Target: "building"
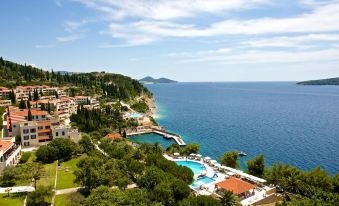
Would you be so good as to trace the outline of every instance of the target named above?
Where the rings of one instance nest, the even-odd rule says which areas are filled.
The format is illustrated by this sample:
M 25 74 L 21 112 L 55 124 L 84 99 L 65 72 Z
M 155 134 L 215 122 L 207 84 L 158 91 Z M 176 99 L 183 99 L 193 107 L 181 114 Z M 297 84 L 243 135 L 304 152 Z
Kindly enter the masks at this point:
M 241 198 L 248 196 L 252 191 L 252 190 L 256 188 L 256 186 L 243 180 L 233 177 L 231 177 L 223 181 L 217 183 L 216 186 L 217 190 L 221 191 L 222 192 L 225 190 L 230 191 L 234 194 Z
M 0 87 L 0 99 L 6 99 L 10 97 L 10 94 L 12 90 L 9 89 L 5 87 Z
M 68 97 L 63 97 L 59 99 L 56 105 L 55 114 L 59 116 L 61 119 L 65 119 L 71 117 L 69 116 L 77 112 L 77 106 L 76 102 L 72 101 L 74 100 Z
M 12 105 L 11 100 L 0 100 L 0 107 L 6 107 L 11 105 L 11 103 Z
M 112 140 L 118 139 L 122 139 L 123 138 L 120 133 L 110 133 L 108 134 L 104 137 Z
M 4 168 L 11 165 L 15 165 L 19 160 L 21 156 L 21 146 L 14 143 L 15 139 L 16 138 L 4 138 L 0 140 L 0 173 L 2 172 Z

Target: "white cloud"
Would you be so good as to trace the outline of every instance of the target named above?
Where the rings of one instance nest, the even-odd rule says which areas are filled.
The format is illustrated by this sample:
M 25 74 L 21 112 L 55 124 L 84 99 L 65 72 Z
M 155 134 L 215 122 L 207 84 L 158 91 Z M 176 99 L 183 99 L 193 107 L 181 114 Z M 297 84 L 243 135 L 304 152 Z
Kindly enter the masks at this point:
M 242 10 L 267 3 L 270 1 L 268 0 L 196 0 L 124 0 L 74 0 L 104 13 L 111 19 L 121 19 L 129 17 L 138 17 L 153 20 L 170 20 L 180 18 L 192 17 L 201 13 L 221 14 L 222 12 L 236 10 Z
M 284 47 L 286 48 L 293 47 L 301 49 L 309 48 L 313 48 L 318 46 L 320 42 L 338 42 L 339 44 L 339 34 L 307 34 L 309 35 L 287 36 L 283 36 L 268 38 L 263 38 L 255 40 L 251 40 L 242 42 L 241 44 L 246 47 L 254 47 L 258 48 L 269 47 Z
M 57 41 L 62 42 L 70 42 L 78 40 L 84 37 L 82 35 L 74 34 L 70 34 L 72 35 L 57 37 L 57 39 L 56 37 Z
M 220 49 L 215 50 L 214 52 L 210 50 L 203 55 L 198 55 L 194 53 L 189 53 L 182 55 L 176 55 L 177 60 L 182 63 L 195 63 L 199 62 L 225 64 L 245 64 L 268 63 L 288 63 L 309 62 L 332 61 L 339 61 L 339 49 L 334 48 L 332 49 L 327 49 L 315 51 L 274 51 L 252 50 L 233 50 L 229 53 L 219 53 Z
M 114 22 L 110 23 L 108 32 L 115 38 L 125 39 L 128 43 L 136 45 L 147 44 L 166 38 L 186 38 L 211 37 L 233 35 L 255 35 L 278 34 L 309 33 L 314 33 L 335 32 L 339 31 L 339 2 L 337 1 L 334 3 L 328 4 L 324 6 L 320 6 L 315 8 L 310 12 L 298 15 L 299 16 L 284 18 L 275 18 L 265 17 L 253 19 L 231 19 L 218 21 L 204 27 L 200 27 L 194 24 L 186 24 L 169 21 L 150 20 L 146 18 L 142 20 L 133 21 L 128 23 Z M 199 20 L 195 19 L 196 20 L 191 22 L 196 22 Z

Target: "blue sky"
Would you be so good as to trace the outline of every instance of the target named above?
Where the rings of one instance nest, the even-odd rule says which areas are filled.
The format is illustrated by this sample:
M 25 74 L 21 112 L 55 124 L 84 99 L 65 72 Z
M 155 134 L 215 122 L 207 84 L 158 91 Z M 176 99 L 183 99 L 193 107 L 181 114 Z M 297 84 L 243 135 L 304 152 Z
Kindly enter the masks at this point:
M 45 69 L 63 70 L 80 72 L 105 71 L 124 74 L 136 78 L 141 78 L 147 75 L 158 77 L 167 77 L 181 81 L 278 81 L 315 79 L 339 76 L 339 0 L 333 0 L 184 0 L 25 0 L 5 0 L 1 2 L 0 23 L 0 56 L 16 62 L 32 64 Z

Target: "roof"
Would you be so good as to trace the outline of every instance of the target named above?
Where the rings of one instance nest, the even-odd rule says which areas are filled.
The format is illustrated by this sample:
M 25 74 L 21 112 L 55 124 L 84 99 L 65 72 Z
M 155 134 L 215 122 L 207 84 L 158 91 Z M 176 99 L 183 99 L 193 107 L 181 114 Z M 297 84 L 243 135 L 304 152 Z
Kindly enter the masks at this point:
M 216 184 L 219 187 L 232 192 L 237 195 L 241 194 L 255 188 L 256 186 L 254 185 L 237 178 L 231 177 L 223 181 Z
M 47 120 L 43 121 L 37 121 L 37 125 L 40 126 L 42 126 L 51 125 L 51 121 L 50 120 Z
M 0 141 L 0 150 L 2 150 L 4 154 L 9 148 L 11 148 L 11 147 L 14 143 L 10 141 Z
M 104 137 L 111 139 L 123 138 L 122 137 L 120 133 L 110 133 L 108 134 Z

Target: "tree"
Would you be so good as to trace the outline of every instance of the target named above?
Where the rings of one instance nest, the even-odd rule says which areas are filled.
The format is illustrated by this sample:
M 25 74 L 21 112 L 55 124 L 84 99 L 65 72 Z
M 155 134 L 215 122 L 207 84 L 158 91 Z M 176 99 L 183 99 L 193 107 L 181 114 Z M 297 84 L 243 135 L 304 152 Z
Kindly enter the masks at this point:
M 103 176 L 100 169 L 103 164 L 103 160 L 97 157 L 93 156 L 89 156 L 79 160 L 77 164 L 78 169 L 74 173 L 76 177 L 75 182 L 85 186 L 90 190 L 91 190 L 101 185 L 102 180 Z
M 178 205 L 181 206 L 221 206 L 221 205 L 220 201 L 217 200 L 210 196 L 192 196 L 190 197 L 185 199 Z
M 19 174 L 18 168 L 17 168 L 14 166 L 9 166 L 5 167 L 2 173 L 1 182 L 2 182 L 2 186 L 7 187 L 11 187 L 15 185 L 15 181 Z
M 127 138 L 127 135 L 125 129 L 122 134 L 123 137 L 126 138 Z
M 10 93 L 10 95 L 11 103 L 14 104 L 16 103 L 16 96 L 14 90 L 12 89 Z
M 30 101 L 27 101 L 27 108 L 30 109 L 31 108 Z
M 39 100 L 39 95 L 37 90 L 35 88 L 33 91 L 33 100 L 35 101 Z
M 50 204 L 48 201 L 51 195 L 51 189 L 47 187 L 40 187 L 35 190 L 35 191 L 28 194 L 27 197 L 27 206 L 49 206 Z
M 79 143 L 80 148 L 83 153 L 87 153 L 88 154 L 95 150 L 95 148 L 92 142 L 91 141 L 90 136 L 86 134 L 84 134 L 80 140 Z
M 22 109 L 26 109 L 26 104 L 24 100 L 22 98 L 19 103 L 19 108 Z
M 258 155 L 255 159 L 247 161 L 247 165 L 249 173 L 255 176 L 262 177 L 264 173 L 265 167 L 265 163 L 264 156 L 262 155 Z
M 57 151 L 56 159 L 61 160 L 66 161 L 71 159 L 73 154 L 74 154 L 78 151 L 78 147 L 77 146 L 72 140 L 64 138 L 56 138 L 47 145 L 56 149 Z
M 199 152 L 199 144 L 193 143 L 192 144 L 188 144 L 187 147 L 186 145 L 182 152 L 183 154 L 188 155 L 192 153 L 196 153 L 195 154 Z
M 231 191 L 226 191 L 222 194 L 221 201 L 221 205 L 224 206 L 233 206 L 240 205 L 239 202 L 239 201 L 238 197 L 234 195 Z
M 39 108 L 43 111 L 46 111 L 46 107 L 44 103 L 42 103 L 41 106 L 41 108 Z
M 39 148 L 36 152 L 36 160 L 45 163 L 51 163 L 55 161 L 58 157 L 58 154 L 56 153 L 60 152 L 55 148 L 48 145 L 42 145 L 44 146 L 40 146 Z
M 30 173 L 32 180 L 33 180 L 35 189 L 36 189 L 36 185 L 37 183 L 40 179 L 44 173 L 43 166 L 41 163 L 33 162 L 32 164 L 31 162 L 29 169 L 30 167 Z
M 230 151 L 232 152 L 228 152 L 224 153 L 224 154 L 221 158 L 221 163 L 226 166 L 234 168 L 240 167 L 239 166 L 238 152 L 236 151 Z
M 28 111 L 28 115 L 27 119 L 28 121 L 32 121 L 33 119 L 33 118 L 30 108 Z
M 29 94 L 28 101 L 32 101 L 32 96 L 30 91 Z

